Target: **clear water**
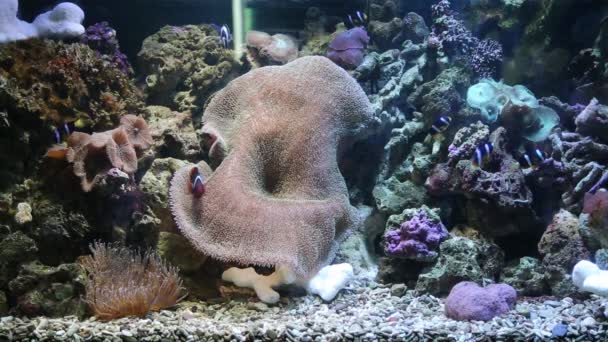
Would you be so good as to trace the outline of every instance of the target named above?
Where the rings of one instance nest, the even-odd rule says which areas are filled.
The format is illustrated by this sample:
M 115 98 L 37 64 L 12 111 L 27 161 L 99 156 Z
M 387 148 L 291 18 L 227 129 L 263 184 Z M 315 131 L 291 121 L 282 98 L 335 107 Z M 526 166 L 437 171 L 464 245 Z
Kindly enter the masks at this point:
M 189 1 L 185 0 L 79 1 L 68 5 L 53 1 L 0 0 L 0 316 L 96 317 L 107 320 L 166 309 L 174 313 L 192 304 L 266 302 L 279 312 L 322 298 L 334 310 L 337 305 L 351 306 L 353 295 L 387 287 L 399 298 L 406 292 L 415 301 L 434 296 L 447 307 L 438 320 L 488 320 L 478 311 L 464 309 L 469 304 L 459 282 L 502 283 L 510 294 L 475 294 L 500 297 L 506 309 L 482 308 L 483 315 L 520 314 L 509 295 L 517 293 L 519 306 L 550 300 L 580 301 L 585 309 L 595 305 L 589 294 L 606 295 L 608 256 L 608 61 L 608 2 L 601 0 L 469 0 L 418 1 L 261 0 Z M 558 337 L 563 327 L 549 323 L 537 328 Z M 417 310 L 403 309 L 404 321 Z M 597 313 L 599 325 L 607 318 Z

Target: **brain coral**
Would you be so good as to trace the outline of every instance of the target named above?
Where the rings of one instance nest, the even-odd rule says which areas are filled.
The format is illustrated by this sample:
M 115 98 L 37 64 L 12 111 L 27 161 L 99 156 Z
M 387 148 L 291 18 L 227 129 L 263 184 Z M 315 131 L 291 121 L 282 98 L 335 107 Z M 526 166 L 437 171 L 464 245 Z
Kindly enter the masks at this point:
M 339 241 L 344 238 L 347 230 L 359 222 L 355 208 L 350 205 L 346 186 L 338 167 L 338 157 L 351 136 L 370 122 L 372 114 L 371 106 L 363 91 L 353 78 L 325 57 L 302 57 L 283 66 L 272 66 L 256 69 L 236 79 L 212 98 L 203 117 L 203 133 L 226 156 L 213 174 L 206 180 L 206 191 L 198 200 L 189 191 L 191 166 L 182 168 L 175 174 L 170 190 L 172 211 L 182 233 L 202 252 L 220 260 L 267 266 L 285 265 L 291 268 L 300 279 L 304 280 L 313 275 L 333 257 Z

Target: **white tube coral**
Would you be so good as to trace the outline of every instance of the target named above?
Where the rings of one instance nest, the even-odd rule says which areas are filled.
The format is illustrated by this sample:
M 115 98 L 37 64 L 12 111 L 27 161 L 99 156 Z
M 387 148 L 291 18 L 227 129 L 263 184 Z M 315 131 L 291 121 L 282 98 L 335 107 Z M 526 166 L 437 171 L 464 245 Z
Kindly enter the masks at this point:
M 608 296 L 608 271 L 604 270 L 600 270 L 598 266 L 587 260 L 580 260 L 575 266 L 572 273 L 572 279 L 575 286 L 581 290 L 593 293 L 602 296 Z
M 271 304 L 278 303 L 280 296 L 273 288 L 286 284 L 290 284 L 294 282 L 296 278 L 294 273 L 290 271 L 288 267 L 283 266 L 278 268 L 275 272 L 267 276 L 258 274 L 253 268 L 242 269 L 234 267 L 227 269 L 222 275 L 222 280 L 234 283 L 236 286 L 249 288 L 253 289 L 260 300 L 265 303 Z
M 18 0 L 0 0 L 0 43 L 26 39 L 37 36 L 37 29 L 33 25 L 21 20 L 17 19 L 18 5 Z
M 75 4 L 67 2 L 58 4 L 53 10 L 41 14 L 30 24 L 17 18 L 18 6 L 18 0 L 0 0 L 0 43 L 22 40 L 36 37 L 61 39 L 77 37 L 83 34 L 85 30 L 81 24 L 84 19 L 84 13 L 82 9 Z
M 254 268 L 248 268 L 242 269 L 235 267 L 230 268 L 222 273 L 222 280 L 234 283 L 237 286 L 250 288 L 254 290 L 261 301 L 268 304 L 273 304 L 279 302 L 280 296 L 273 288 L 283 285 L 291 284 L 296 282 L 296 276 L 287 266 L 279 266 L 275 272 L 267 276 L 256 273 Z M 324 301 L 330 301 L 334 299 L 339 291 L 345 287 L 354 275 L 353 269 L 351 265 L 346 263 L 324 266 L 306 285 L 306 289 L 310 293 L 319 295 Z
M 340 264 L 330 265 L 321 269 L 318 274 L 313 277 L 309 282 L 307 286 L 308 292 L 319 295 L 324 301 L 330 301 L 334 299 L 340 290 L 344 288 L 353 277 L 354 275 L 353 267 L 347 263 Z

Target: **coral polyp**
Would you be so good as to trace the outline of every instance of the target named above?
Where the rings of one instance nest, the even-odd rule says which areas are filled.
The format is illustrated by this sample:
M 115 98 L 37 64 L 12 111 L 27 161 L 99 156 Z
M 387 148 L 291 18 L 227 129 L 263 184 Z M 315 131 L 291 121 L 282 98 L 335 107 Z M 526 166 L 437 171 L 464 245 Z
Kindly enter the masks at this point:
M 148 251 L 142 254 L 122 246 L 94 243 L 91 247 L 92 254 L 81 259 L 81 264 L 89 274 L 86 283 L 86 300 L 95 316 L 101 320 L 110 320 L 128 316 L 135 316 L 142 317 L 152 311 L 157 311 L 171 307 L 184 298 L 185 292 L 176 268 L 168 264 L 152 251 Z

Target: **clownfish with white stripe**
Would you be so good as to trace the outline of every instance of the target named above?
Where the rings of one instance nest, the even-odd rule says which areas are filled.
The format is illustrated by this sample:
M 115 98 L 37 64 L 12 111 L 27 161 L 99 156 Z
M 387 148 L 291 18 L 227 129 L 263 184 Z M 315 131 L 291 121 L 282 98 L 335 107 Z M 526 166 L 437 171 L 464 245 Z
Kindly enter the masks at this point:
M 200 198 L 205 192 L 205 187 L 204 178 L 197 166 L 194 166 L 190 172 L 190 179 L 189 190 L 192 195 L 196 198 Z
M 493 151 L 493 144 L 489 142 L 486 142 L 481 144 L 476 147 L 472 160 L 473 165 L 480 166 L 490 157 Z
M 530 168 L 534 169 L 538 167 L 540 165 L 546 160 L 546 154 L 541 150 L 539 148 L 535 148 L 533 152 L 534 153 L 524 153 L 520 162 L 520 166 L 521 165 L 525 168 Z
M 367 15 L 363 12 L 357 10 L 354 16 L 350 14 L 347 15 L 347 19 L 345 22 L 346 26 L 349 27 L 361 27 L 361 26 L 365 27 L 368 21 Z
M 440 116 L 436 121 L 431 127 L 428 133 L 432 136 L 442 133 L 447 129 L 452 121 L 452 118 L 449 116 Z

